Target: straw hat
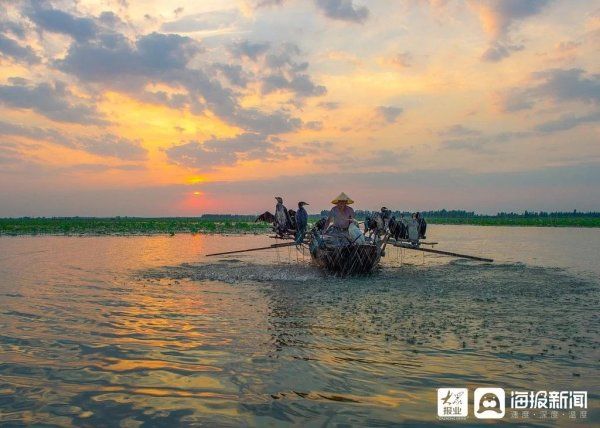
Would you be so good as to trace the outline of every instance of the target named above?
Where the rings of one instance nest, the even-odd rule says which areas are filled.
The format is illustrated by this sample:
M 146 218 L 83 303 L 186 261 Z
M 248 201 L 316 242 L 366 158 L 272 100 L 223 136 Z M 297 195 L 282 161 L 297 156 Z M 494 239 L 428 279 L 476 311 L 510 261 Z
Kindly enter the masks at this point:
M 347 195 L 343 192 L 333 200 L 332 201 L 333 204 L 336 204 L 340 202 L 346 202 L 347 204 L 351 204 L 355 202 Z

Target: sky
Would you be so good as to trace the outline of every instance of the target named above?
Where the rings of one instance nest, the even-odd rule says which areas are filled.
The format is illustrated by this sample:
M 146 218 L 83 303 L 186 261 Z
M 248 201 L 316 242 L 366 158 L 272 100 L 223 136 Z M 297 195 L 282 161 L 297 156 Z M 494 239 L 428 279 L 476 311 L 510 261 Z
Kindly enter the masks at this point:
M 327 208 L 341 190 L 353 197 L 357 209 L 378 209 L 382 206 L 400 210 L 465 209 L 485 213 L 532 210 L 600 210 L 600 0 L 163 0 L 13 1 L 0 2 L 0 217 L 33 216 L 192 216 L 207 213 L 256 213 L 274 209 L 274 196 L 282 196 L 290 209 L 300 200 L 310 202 L 309 212 Z

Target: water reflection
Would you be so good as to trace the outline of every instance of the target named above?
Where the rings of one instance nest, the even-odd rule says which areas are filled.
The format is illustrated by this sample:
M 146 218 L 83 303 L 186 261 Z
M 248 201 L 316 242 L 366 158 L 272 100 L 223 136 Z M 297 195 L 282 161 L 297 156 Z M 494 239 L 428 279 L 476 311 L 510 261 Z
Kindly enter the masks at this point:
M 442 385 L 475 387 L 483 385 L 503 386 L 508 389 L 580 389 L 590 391 L 590 402 L 597 400 L 597 327 L 598 283 L 554 267 L 537 267 L 512 263 L 482 264 L 408 255 L 401 263 L 389 256 L 380 272 L 370 278 L 333 279 L 282 251 L 209 260 L 201 258 L 207 252 L 262 245 L 265 237 L 182 236 L 178 237 L 90 238 L 37 237 L 0 240 L 0 300 L 0 425 L 12 423 L 103 426 L 201 424 L 224 425 L 313 424 L 386 425 L 394 423 L 430 424 L 435 421 L 435 388 Z M 597 410 L 590 410 L 587 423 L 599 420 Z M 470 241 L 488 240 L 488 231 Z

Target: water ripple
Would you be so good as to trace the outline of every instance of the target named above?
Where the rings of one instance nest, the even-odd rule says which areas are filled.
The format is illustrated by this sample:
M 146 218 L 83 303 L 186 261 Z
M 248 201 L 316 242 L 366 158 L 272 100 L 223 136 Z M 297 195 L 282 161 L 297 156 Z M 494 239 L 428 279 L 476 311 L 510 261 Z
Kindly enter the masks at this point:
M 387 261 L 370 277 L 341 279 L 325 275 L 306 262 L 282 263 L 275 255 L 190 263 L 199 257 L 179 254 L 185 246 L 169 247 L 176 241 L 152 237 L 93 241 L 102 251 L 81 240 L 59 251 L 31 252 L 33 248 L 21 248 L 22 257 L 35 257 L 37 264 L 23 262 L 16 272 L 0 260 L 0 268 L 9 275 L 0 284 L 1 305 L 0 316 L 0 425 L 153 426 L 337 425 L 376 426 L 399 424 L 426 426 L 438 422 L 434 413 L 435 389 L 440 386 L 500 386 L 509 389 L 590 390 L 590 400 L 597 400 L 597 372 L 599 284 L 560 268 L 513 263 L 485 264 L 434 259 L 429 263 Z M 599 420 L 598 411 L 590 409 L 587 422 L 592 425 Z M 170 254 L 151 263 L 147 254 Z M 140 247 L 163 244 L 155 251 L 140 251 Z M 543 421 L 531 420 L 530 425 L 551 425 Z M 72 261 L 61 265 L 61 260 L 70 255 Z

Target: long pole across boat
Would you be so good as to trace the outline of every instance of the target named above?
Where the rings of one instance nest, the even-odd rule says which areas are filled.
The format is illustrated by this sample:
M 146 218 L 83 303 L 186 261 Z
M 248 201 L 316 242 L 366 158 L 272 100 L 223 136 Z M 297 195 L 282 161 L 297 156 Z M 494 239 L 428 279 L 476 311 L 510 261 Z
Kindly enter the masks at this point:
M 257 251 L 262 250 L 266 250 L 276 248 L 291 246 L 298 245 L 294 242 L 290 242 L 292 243 L 288 243 L 274 244 L 270 246 L 264 247 L 255 248 L 239 250 L 216 253 L 208 254 L 205 257 L 214 256 L 232 254 L 239 253 Z
M 486 258 L 457 253 L 445 251 L 426 248 L 417 247 L 410 245 L 403 244 L 399 244 L 395 243 L 394 246 L 396 247 L 425 252 L 432 253 L 460 258 L 468 259 L 487 262 L 493 262 L 493 259 Z

